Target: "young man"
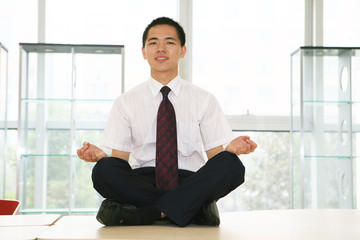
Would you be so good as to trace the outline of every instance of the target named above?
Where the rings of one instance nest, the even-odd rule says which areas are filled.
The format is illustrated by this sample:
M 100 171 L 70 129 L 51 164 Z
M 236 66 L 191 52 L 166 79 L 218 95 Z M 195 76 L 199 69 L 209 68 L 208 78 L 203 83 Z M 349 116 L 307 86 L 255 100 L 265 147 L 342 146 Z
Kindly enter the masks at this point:
M 89 162 L 97 162 L 94 167 L 92 176 L 94 187 L 105 199 L 98 212 L 97 219 L 105 225 L 129 225 L 150 224 L 165 217 L 180 226 L 185 226 L 190 223 L 218 226 L 220 221 L 215 201 L 226 195 L 244 182 L 245 169 L 237 155 L 252 153 L 257 146 L 249 137 L 243 136 L 233 139 L 232 132 L 220 107 L 213 95 L 181 79 L 178 73 L 178 60 L 186 55 L 185 34 L 181 26 L 170 18 L 162 17 L 152 21 L 144 31 L 142 53 L 150 65 L 151 75 L 149 80 L 120 96 L 114 103 L 103 135 L 102 146 L 113 150 L 109 158 L 100 148 L 86 142 L 78 152 L 78 157 Z M 203 149 L 209 161 L 203 159 Z

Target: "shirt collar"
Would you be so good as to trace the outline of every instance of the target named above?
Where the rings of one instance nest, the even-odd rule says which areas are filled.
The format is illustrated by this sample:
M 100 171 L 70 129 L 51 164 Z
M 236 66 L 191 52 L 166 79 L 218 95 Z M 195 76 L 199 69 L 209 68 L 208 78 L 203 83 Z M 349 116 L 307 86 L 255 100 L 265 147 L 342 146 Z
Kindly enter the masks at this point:
M 180 76 L 178 74 L 174 79 L 170 81 L 167 85 L 175 95 L 176 96 L 178 96 L 180 91 L 181 86 L 181 82 L 182 80 Z M 159 82 L 153 78 L 151 77 L 150 77 L 148 85 L 154 97 L 159 93 L 161 89 L 164 85 Z

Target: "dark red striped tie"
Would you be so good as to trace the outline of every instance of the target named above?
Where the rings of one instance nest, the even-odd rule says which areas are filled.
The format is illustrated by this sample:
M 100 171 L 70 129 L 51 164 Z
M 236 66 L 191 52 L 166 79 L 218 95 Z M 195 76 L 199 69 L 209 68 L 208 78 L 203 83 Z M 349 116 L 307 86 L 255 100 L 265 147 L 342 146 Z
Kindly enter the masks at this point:
M 156 184 L 159 189 L 171 190 L 175 189 L 178 185 L 178 165 L 177 146 L 177 142 L 176 121 L 175 112 L 173 106 L 169 100 L 168 95 L 171 90 L 169 87 L 165 86 L 160 90 L 163 95 L 163 99 L 159 107 L 157 118 L 157 128 L 156 151 Z

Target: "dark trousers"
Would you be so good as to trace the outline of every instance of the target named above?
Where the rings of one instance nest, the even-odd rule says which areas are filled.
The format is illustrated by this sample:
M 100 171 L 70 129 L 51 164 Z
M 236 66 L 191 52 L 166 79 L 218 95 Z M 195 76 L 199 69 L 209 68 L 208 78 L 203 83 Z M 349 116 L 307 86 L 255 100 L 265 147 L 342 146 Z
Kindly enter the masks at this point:
M 205 165 L 196 172 L 183 170 L 179 170 L 179 185 L 174 191 L 168 191 L 157 189 L 155 182 L 155 167 L 149 167 L 132 169 L 126 160 L 110 157 L 104 158 L 97 162 L 93 169 L 92 177 L 94 188 L 105 198 L 114 199 L 122 203 L 138 206 L 153 206 L 162 212 L 179 226 L 186 226 L 204 203 L 222 198 L 244 182 L 245 168 L 239 158 L 235 155 L 226 151 L 223 151 L 207 161 Z

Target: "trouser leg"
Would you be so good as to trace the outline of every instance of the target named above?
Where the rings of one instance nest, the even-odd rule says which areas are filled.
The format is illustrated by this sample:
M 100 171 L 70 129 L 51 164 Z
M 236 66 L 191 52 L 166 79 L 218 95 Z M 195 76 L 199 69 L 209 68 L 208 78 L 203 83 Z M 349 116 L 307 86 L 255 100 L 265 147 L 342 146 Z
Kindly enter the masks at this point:
M 146 169 L 144 169 L 144 176 L 139 174 L 132 170 L 128 162 L 122 159 L 111 157 L 106 157 L 97 162 L 93 169 L 92 175 L 93 185 L 98 193 L 105 198 L 114 199 L 121 203 L 125 203 L 137 206 L 152 205 L 163 193 L 163 191 L 156 188 L 148 177 L 146 177 Z
M 195 173 L 189 177 L 176 189 L 163 195 L 155 204 L 154 206 L 164 213 L 179 226 L 184 226 L 188 224 L 203 204 L 212 200 L 217 200 L 225 196 L 244 182 L 245 168 L 237 156 L 226 151 L 224 151 L 212 158 L 200 169 Z
M 102 159 L 96 163 L 93 169 L 92 176 L 93 185 L 96 191 L 103 197 L 109 199 L 114 199 L 121 203 L 124 203 L 137 206 L 152 206 L 161 196 L 168 191 L 158 189 L 156 186 L 155 173 L 155 168 L 153 167 L 138 168 L 133 170 L 127 161 L 113 157 L 108 157 Z M 180 184 L 189 176 L 193 174 L 192 172 L 184 170 L 179 170 L 179 182 Z

